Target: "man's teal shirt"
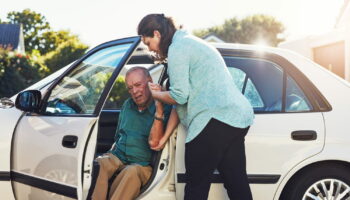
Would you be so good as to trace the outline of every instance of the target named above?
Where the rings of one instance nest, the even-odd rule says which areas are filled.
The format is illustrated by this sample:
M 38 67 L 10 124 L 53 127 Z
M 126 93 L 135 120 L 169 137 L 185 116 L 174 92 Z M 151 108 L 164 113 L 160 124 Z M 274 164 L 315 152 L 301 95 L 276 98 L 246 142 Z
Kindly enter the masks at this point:
M 125 101 L 123 105 L 119 116 L 118 125 L 115 136 L 116 141 L 113 148 L 109 151 L 116 156 L 125 164 L 139 164 L 143 166 L 149 165 L 151 160 L 152 155 L 152 151 L 148 143 L 148 139 L 150 132 L 154 119 L 154 115 L 156 110 L 154 100 L 149 106 L 149 107 L 142 111 L 139 111 L 137 106 L 130 97 Z M 171 110 L 171 106 L 167 105 L 164 105 L 164 117 L 165 115 L 164 126 L 165 126 L 169 117 Z

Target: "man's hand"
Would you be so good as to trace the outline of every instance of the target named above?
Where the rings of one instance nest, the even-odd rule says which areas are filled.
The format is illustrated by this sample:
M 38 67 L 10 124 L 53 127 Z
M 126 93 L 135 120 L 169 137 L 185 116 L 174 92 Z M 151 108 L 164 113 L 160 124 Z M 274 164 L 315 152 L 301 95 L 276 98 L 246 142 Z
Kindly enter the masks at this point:
M 168 137 L 164 136 L 159 140 L 159 141 L 158 145 L 154 147 L 151 147 L 152 150 L 159 151 L 163 149 L 167 142 L 168 141 Z

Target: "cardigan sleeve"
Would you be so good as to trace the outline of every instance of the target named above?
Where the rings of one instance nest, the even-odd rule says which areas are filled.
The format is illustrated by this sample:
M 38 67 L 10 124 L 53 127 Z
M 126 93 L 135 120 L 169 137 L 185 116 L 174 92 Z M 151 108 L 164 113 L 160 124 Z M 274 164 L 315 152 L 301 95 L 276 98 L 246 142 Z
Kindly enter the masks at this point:
M 186 103 L 187 103 L 189 95 L 190 86 L 189 81 L 189 71 L 190 61 L 189 56 L 185 48 L 179 47 L 172 47 L 174 48 L 169 48 L 168 59 L 168 70 L 170 82 L 170 95 L 178 104 L 182 105 Z

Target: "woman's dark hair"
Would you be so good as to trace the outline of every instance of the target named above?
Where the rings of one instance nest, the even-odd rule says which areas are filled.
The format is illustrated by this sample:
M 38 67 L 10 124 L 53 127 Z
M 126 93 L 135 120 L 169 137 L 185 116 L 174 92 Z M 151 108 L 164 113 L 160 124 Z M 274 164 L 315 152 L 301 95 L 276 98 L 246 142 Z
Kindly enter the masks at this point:
M 160 32 L 161 36 L 159 47 L 160 49 L 160 54 L 157 59 L 162 61 L 166 59 L 168 55 L 168 49 L 172 41 L 173 36 L 177 29 L 175 25 L 174 20 L 170 17 L 165 17 L 164 14 L 150 14 L 146 16 L 140 21 L 140 22 L 137 29 L 138 35 L 149 37 L 153 37 L 154 35 L 154 31 L 156 30 Z

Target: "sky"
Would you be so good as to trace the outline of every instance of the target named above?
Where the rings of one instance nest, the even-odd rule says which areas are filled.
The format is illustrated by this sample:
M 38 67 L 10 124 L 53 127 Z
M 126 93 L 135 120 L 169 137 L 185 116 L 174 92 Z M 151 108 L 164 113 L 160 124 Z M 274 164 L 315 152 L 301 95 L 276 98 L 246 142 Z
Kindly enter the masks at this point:
M 69 30 L 74 34 L 78 35 L 82 42 L 92 47 L 104 42 L 115 39 L 137 35 L 136 28 L 140 20 L 146 15 L 150 13 L 163 13 L 167 16 L 172 16 L 178 24 L 182 24 L 184 28 L 190 31 L 197 29 L 206 28 L 223 24 L 225 20 L 235 17 L 241 19 L 247 16 L 257 14 L 266 14 L 274 17 L 283 23 L 286 29 L 284 35 L 287 40 L 292 40 L 300 38 L 304 36 L 321 34 L 332 30 L 334 26 L 344 0 L 232 0 L 149 0 L 66 0 L 54 1 L 50 0 L 0 0 L 0 18 L 5 21 L 8 12 L 15 11 L 21 11 L 28 8 L 45 16 L 53 30 Z

